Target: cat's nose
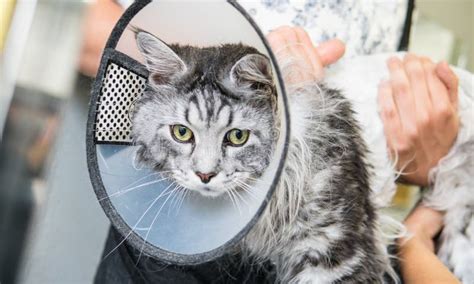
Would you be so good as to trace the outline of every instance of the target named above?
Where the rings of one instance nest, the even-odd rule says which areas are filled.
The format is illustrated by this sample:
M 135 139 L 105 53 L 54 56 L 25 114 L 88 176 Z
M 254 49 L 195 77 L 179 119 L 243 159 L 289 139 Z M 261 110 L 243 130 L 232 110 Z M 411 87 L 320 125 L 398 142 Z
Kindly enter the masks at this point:
M 200 178 L 203 183 L 207 184 L 211 179 L 212 178 L 217 175 L 215 172 L 207 173 L 195 172 L 198 177 Z

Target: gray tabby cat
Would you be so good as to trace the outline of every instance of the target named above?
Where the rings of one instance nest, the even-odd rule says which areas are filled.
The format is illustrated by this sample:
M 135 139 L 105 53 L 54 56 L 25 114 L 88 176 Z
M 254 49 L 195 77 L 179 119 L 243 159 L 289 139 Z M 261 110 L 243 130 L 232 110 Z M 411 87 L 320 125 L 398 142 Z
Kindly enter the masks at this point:
M 371 189 L 369 182 L 370 167 L 365 160 L 367 150 L 349 104 L 338 91 L 319 88 L 315 85 L 289 90 L 290 110 L 292 114 L 292 130 L 287 161 L 278 186 L 265 214 L 241 244 L 241 250 L 262 260 L 271 260 L 276 267 L 278 282 L 285 283 L 380 283 L 398 281 L 391 267 L 387 251 L 380 237 L 375 209 L 369 197 Z M 189 46 L 167 45 L 149 33 L 136 31 L 136 40 L 150 74 L 147 89 L 135 107 L 132 135 L 136 144 L 141 146 L 139 153 L 140 159 L 162 171 L 169 171 L 169 176 L 181 185 L 207 196 L 218 196 L 230 188 L 241 190 L 241 185 L 250 185 L 260 177 L 270 162 L 278 135 L 276 93 L 269 60 L 254 48 L 238 44 L 228 44 L 217 47 L 198 48 Z

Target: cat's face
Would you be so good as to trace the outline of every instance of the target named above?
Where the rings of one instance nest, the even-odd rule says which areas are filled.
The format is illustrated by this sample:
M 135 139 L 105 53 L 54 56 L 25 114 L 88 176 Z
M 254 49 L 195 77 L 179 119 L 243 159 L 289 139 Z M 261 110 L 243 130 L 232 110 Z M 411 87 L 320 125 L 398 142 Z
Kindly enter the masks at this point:
M 268 166 L 274 149 L 277 135 L 275 119 L 275 94 L 269 60 L 250 48 L 239 45 L 230 45 L 205 49 L 174 46 L 175 51 L 148 33 L 140 32 L 137 35 L 137 44 L 145 58 L 150 74 L 148 88 L 136 106 L 133 118 L 132 136 L 137 144 L 141 146 L 139 158 L 186 188 L 197 191 L 206 196 L 217 196 L 231 189 L 247 188 L 259 177 Z

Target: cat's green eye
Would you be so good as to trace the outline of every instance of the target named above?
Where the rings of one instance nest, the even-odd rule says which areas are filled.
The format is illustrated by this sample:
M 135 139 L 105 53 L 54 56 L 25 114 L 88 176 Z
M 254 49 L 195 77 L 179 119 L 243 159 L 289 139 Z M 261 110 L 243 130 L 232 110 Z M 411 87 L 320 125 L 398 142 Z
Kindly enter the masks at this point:
M 248 130 L 234 129 L 232 129 L 226 133 L 225 140 L 232 146 L 241 146 L 245 144 L 248 140 L 250 134 Z
M 193 133 L 188 127 L 181 125 L 177 124 L 179 125 L 172 125 L 171 128 L 171 133 L 174 139 L 178 141 L 179 142 L 185 143 L 187 142 L 191 142 L 193 138 Z

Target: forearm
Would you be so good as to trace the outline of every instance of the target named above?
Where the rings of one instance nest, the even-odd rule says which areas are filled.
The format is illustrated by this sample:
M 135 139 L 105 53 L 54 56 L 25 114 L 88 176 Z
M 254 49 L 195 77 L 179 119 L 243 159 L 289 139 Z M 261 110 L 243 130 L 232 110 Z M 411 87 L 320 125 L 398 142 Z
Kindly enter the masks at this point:
M 445 284 L 454 283 L 460 283 L 448 269 L 417 236 L 412 237 L 412 238 L 400 240 L 399 243 L 400 250 L 399 255 L 401 259 L 401 272 L 405 283 L 409 284 L 413 283 L 420 284 L 432 284 L 441 283 Z

